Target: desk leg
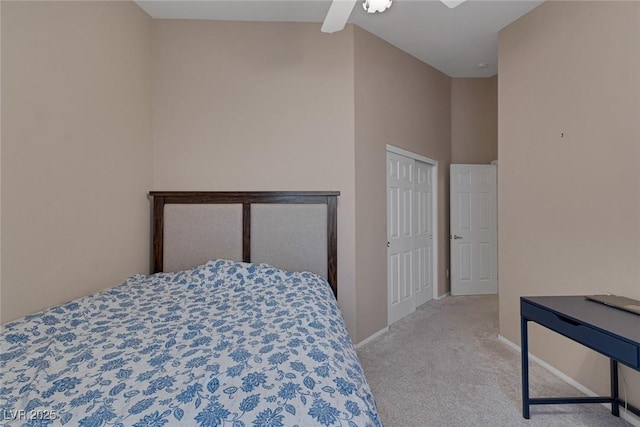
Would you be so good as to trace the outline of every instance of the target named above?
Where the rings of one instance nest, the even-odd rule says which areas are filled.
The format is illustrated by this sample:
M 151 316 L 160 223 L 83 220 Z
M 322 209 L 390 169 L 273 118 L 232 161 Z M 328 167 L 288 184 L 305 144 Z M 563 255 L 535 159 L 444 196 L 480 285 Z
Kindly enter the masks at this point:
M 528 357 L 528 341 L 527 320 L 521 315 L 521 352 L 522 374 L 522 394 L 523 416 L 526 420 L 530 418 L 529 386 Z
M 610 359 L 611 379 L 611 394 L 612 400 L 611 411 L 613 416 L 619 416 L 619 407 L 618 384 L 618 363 L 615 359 Z

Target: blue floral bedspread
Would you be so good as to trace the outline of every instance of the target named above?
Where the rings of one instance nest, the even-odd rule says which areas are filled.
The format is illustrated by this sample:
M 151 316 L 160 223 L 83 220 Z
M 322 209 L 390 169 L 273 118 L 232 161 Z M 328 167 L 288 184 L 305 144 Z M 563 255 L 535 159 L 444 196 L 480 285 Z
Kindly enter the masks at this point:
M 315 274 L 285 272 L 264 264 L 250 264 L 216 260 L 189 271 L 132 277 L 119 286 L 24 318 L 4 326 L 0 338 L 0 425 L 163 426 L 177 425 L 246 427 L 323 426 L 381 426 L 375 403 L 331 290 L 325 280 Z

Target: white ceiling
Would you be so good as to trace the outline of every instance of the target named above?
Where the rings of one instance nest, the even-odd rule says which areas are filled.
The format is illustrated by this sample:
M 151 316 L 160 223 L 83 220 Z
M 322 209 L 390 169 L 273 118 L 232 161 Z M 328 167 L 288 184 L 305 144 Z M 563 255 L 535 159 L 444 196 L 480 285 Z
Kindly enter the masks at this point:
M 359 0 L 352 13 L 349 21 L 361 27 L 436 68 L 452 77 L 489 77 L 497 74 L 497 31 L 541 4 L 543 0 L 470 0 L 451 10 L 438 0 L 394 0 L 392 7 L 384 13 L 368 14 L 362 8 Z M 329 8 L 330 0 L 201 0 L 197 1 L 183 0 L 144 0 L 135 2 L 154 18 L 247 21 L 322 22 Z M 483 68 L 477 67 L 480 63 L 488 64 Z

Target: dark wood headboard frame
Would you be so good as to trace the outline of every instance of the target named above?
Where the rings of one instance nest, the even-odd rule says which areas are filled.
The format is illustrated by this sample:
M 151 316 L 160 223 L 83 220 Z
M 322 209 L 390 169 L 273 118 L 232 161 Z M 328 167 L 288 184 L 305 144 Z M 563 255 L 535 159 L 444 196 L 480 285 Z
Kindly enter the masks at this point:
M 154 273 L 163 272 L 164 230 L 164 205 L 169 204 L 242 204 L 243 208 L 242 229 L 242 250 L 244 262 L 251 262 L 251 204 L 327 204 L 327 279 L 337 299 L 337 197 L 341 195 L 339 191 L 313 191 L 301 192 L 293 191 L 271 192 L 193 192 L 171 191 L 153 191 L 148 194 L 153 197 L 153 264 L 152 268 Z

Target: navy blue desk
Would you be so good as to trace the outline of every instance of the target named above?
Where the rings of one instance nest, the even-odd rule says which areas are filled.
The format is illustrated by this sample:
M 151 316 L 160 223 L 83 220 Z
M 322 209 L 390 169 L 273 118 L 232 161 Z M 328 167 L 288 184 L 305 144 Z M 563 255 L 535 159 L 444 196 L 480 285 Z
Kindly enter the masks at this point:
M 624 404 L 628 410 L 636 415 L 640 416 L 640 409 L 626 403 L 618 395 L 618 362 L 636 370 L 640 370 L 640 316 L 587 300 L 582 296 L 543 296 L 541 297 L 521 297 L 520 302 L 521 324 L 523 418 L 530 419 L 530 405 L 590 403 L 610 403 L 612 414 L 619 417 L 619 407 Z M 528 347 L 528 336 L 527 325 L 530 320 L 584 345 L 610 358 L 611 396 L 601 397 L 529 398 Z

